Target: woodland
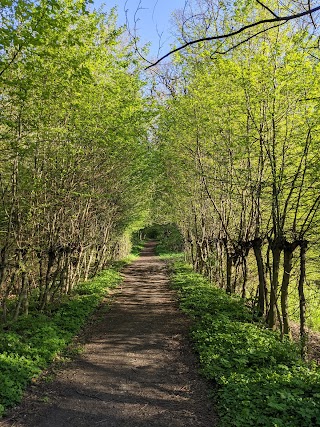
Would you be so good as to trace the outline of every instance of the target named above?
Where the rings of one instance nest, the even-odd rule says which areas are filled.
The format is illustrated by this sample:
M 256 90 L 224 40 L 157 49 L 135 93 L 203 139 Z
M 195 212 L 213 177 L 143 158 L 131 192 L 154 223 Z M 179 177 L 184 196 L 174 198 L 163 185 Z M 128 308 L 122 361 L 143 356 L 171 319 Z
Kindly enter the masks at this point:
M 148 46 L 140 48 L 128 29 L 117 26 L 117 10 L 95 10 L 83 0 L 1 0 L 0 21 L 0 302 L 1 326 L 4 330 L 33 312 L 50 313 L 66 300 L 80 283 L 93 277 L 130 252 L 133 237 L 150 232 L 153 223 L 171 249 L 184 252 L 194 271 L 203 275 L 229 295 L 239 295 L 266 329 L 278 331 L 282 340 L 290 340 L 292 324 L 299 326 L 301 356 L 307 358 L 307 329 L 320 330 L 320 243 L 319 238 L 320 204 L 320 67 L 318 13 L 310 3 L 249 0 L 222 1 L 208 0 L 187 1 L 184 9 L 173 13 L 173 29 L 177 40 L 174 52 L 162 61 L 148 61 Z M 297 19 L 276 19 L 288 15 Z

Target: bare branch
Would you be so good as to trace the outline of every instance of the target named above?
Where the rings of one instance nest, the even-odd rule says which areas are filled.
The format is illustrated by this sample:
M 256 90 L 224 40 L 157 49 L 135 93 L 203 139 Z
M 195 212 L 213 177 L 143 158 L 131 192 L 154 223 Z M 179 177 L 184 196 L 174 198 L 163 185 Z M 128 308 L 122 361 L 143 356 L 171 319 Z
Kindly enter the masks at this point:
M 264 24 L 279 22 L 285 23 L 292 20 L 314 13 L 320 9 L 320 5 L 310 9 L 296 14 L 285 16 L 280 16 L 272 18 L 260 20 L 250 24 L 243 26 L 237 30 L 227 33 L 215 36 L 199 38 L 199 39 L 192 40 L 172 50 L 160 58 L 155 62 L 147 67 L 146 69 L 150 68 L 158 64 L 166 58 L 177 52 L 178 52 L 188 47 L 203 42 L 224 39 L 237 35 L 251 28 Z M 272 27 L 268 28 L 271 29 Z
M 272 11 L 269 7 L 264 4 L 259 0 L 256 0 L 258 4 L 259 4 L 264 8 L 276 18 L 279 18 L 279 16 Z
M 285 24 L 285 22 L 280 22 L 280 23 L 262 30 L 242 40 L 238 43 L 234 45 L 228 49 L 224 51 L 217 51 L 219 50 L 214 51 L 212 55 L 211 56 L 211 60 L 213 57 L 213 55 L 218 54 L 225 54 L 236 48 L 252 39 L 261 34 L 268 31 L 268 30 L 279 27 Z
M 126 18 L 126 29 L 129 35 L 132 40 L 134 45 L 135 51 L 143 61 L 145 61 L 152 65 L 152 62 L 147 59 L 147 58 L 143 56 L 138 46 L 137 25 L 139 20 L 138 13 L 141 10 L 146 9 L 141 7 L 141 0 L 140 0 L 136 10 L 135 9 L 134 18 L 134 27 L 133 32 L 131 31 L 130 24 L 128 16 L 129 9 L 127 9 L 127 6 L 128 0 L 126 0 L 124 7 L 124 10 Z
M 315 29 L 316 29 L 316 25 L 311 12 L 311 2 L 312 1 L 308 0 L 308 9 L 310 16 L 310 18 Z

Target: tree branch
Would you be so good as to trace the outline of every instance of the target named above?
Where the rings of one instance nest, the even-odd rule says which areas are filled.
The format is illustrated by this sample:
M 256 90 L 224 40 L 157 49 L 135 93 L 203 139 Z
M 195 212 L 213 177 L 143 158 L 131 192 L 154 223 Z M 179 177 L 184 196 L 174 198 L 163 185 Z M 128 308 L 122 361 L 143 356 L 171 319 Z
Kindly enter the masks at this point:
M 0 76 L 2 76 L 7 69 L 12 65 L 18 56 L 19 54 L 22 50 L 23 46 L 21 43 L 17 48 L 12 57 L 8 62 L 9 63 L 5 64 L 3 69 L 1 70 L 0 71 Z
M 152 64 L 152 62 L 150 61 L 143 55 L 138 47 L 137 25 L 137 24 L 139 20 L 138 15 L 139 11 L 144 9 L 146 9 L 141 7 L 141 0 L 139 0 L 139 3 L 136 10 L 135 11 L 133 19 L 134 19 L 134 27 L 133 32 L 131 32 L 129 20 L 128 15 L 129 9 L 127 9 L 127 6 L 128 0 L 125 1 L 124 9 L 126 20 L 126 29 L 130 37 L 133 42 L 135 51 L 143 61 L 145 61 L 149 63 L 151 68 Z
M 271 29 L 276 28 L 284 24 L 285 24 L 285 22 L 281 22 L 277 24 L 270 27 L 266 29 L 264 29 L 242 40 L 236 44 L 232 46 L 228 49 L 224 51 L 219 51 L 217 50 L 212 53 L 211 58 L 212 59 L 213 59 L 213 55 L 218 54 L 222 55 L 227 53 L 245 43 L 259 35 Z
M 308 0 L 308 9 L 310 16 L 310 18 L 315 29 L 316 29 L 316 25 L 312 15 L 311 8 L 311 4 L 310 0 Z
M 224 39 L 237 35 L 249 29 L 263 24 L 270 23 L 281 22 L 285 23 L 291 20 L 299 18 L 314 13 L 320 9 L 320 5 L 310 9 L 296 14 L 285 16 L 278 16 L 273 18 L 265 19 L 243 26 L 237 30 L 227 33 L 215 36 L 201 38 L 189 41 L 170 51 L 166 54 L 161 57 L 155 62 L 145 68 L 146 70 L 158 64 L 166 58 L 177 52 L 182 50 L 189 46 L 203 42 Z
M 258 4 L 259 4 L 264 8 L 276 18 L 278 19 L 280 17 L 272 11 L 269 7 L 264 4 L 259 0 L 256 0 Z

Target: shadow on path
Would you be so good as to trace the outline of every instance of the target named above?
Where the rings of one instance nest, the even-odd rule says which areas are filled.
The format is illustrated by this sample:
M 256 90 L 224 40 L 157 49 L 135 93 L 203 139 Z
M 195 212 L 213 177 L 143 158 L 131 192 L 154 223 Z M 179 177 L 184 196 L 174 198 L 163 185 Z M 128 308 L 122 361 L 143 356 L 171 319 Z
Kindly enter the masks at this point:
M 165 264 L 154 255 L 155 242 L 149 242 L 138 260 L 123 270 L 124 281 L 119 289 L 111 308 L 100 321 L 90 326 L 87 332 L 88 339 L 84 353 L 71 363 L 67 364 L 52 383 L 36 387 L 23 404 L 11 414 L 11 418 L 0 422 L 0 426 L 39 427 L 71 427 L 94 426 L 117 427 L 212 427 L 216 425 L 216 417 L 207 395 L 206 384 L 197 376 L 195 358 L 190 349 L 186 338 L 188 331 L 187 319 L 177 310 L 174 293 L 169 289 Z

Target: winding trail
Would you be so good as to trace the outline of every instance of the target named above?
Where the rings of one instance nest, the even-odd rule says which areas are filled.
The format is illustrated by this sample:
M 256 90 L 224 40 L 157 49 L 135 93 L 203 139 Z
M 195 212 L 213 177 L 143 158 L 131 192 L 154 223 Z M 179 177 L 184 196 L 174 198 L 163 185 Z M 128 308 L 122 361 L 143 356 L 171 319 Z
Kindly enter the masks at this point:
M 212 403 L 208 397 L 207 385 L 197 374 L 196 361 L 186 337 L 188 333 L 188 320 L 178 311 L 174 292 L 169 289 L 165 264 L 154 255 L 154 242 L 148 242 L 140 258 L 124 270 L 124 283 L 117 290 L 110 310 L 106 311 L 103 306 L 93 322 L 86 331 L 87 341 L 84 352 L 71 363 L 66 364 L 51 383 L 34 385 L 21 406 L 13 411 L 8 418 L 0 422 L 0 426 L 33 427 L 80 427 L 84 426 L 123 427 L 214 427 L 217 422 Z

